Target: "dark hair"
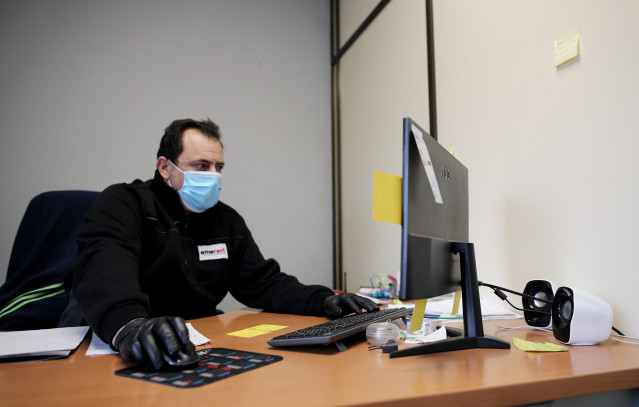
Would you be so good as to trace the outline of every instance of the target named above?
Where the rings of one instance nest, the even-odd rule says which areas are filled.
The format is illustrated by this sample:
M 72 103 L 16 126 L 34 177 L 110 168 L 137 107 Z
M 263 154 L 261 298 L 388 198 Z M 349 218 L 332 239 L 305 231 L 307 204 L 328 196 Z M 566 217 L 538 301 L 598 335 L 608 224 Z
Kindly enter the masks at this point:
M 175 163 L 183 150 L 182 134 L 188 129 L 195 129 L 199 130 L 208 137 L 216 139 L 221 143 L 221 135 L 219 131 L 219 126 L 208 118 L 205 120 L 198 121 L 191 119 L 187 119 L 175 120 L 166 128 L 161 140 L 157 154 L 157 158 L 163 156 Z

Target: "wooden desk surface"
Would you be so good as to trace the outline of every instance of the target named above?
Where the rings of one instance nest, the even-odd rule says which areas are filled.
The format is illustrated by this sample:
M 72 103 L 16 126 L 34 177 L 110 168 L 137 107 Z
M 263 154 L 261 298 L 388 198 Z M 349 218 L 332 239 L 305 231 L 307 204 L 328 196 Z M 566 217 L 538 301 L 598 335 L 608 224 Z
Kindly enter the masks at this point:
M 581 395 L 639 387 L 639 346 L 609 340 L 596 346 L 570 347 L 568 352 L 550 353 L 532 353 L 520 351 L 513 346 L 508 350 L 468 350 L 428 355 L 391 359 L 380 351 L 369 351 L 364 336 L 345 342 L 349 350 L 340 353 L 335 347 L 274 349 L 265 343 L 273 334 L 244 339 L 223 334 L 265 323 L 286 325 L 293 330 L 324 321 L 326 319 L 245 311 L 236 311 L 219 316 L 191 321 L 195 328 L 213 341 L 198 348 L 223 347 L 284 356 L 282 361 L 198 388 L 183 389 L 116 376 L 114 371 L 127 366 L 117 355 L 86 357 L 87 339 L 71 357 L 60 360 L 0 365 L 0 406 L 89 406 L 93 405 L 128 406 L 177 406 L 230 405 L 274 406 L 307 405 L 314 406 L 369 405 L 387 406 L 392 402 L 401 402 L 402 406 L 444 402 L 459 405 L 491 406 L 521 404 Z M 507 332 L 496 332 L 495 323 L 505 326 L 522 326 L 522 319 L 506 321 L 484 321 L 485 333 L 511 341 L 513 336 L 532 341 L 554 341 L 551 333 L 523 329 Z

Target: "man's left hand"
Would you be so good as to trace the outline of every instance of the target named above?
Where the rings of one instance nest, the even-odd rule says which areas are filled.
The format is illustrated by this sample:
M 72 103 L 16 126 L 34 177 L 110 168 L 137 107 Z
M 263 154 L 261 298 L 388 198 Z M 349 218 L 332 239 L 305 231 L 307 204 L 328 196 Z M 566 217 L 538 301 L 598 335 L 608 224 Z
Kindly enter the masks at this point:
M 324 312 L 328 315 L 334 316 L 338 316 L 338 317 L 353 313 L 361 313 L 363 309 L 370 311 L 378 311 L 379 307 L 376 303 L 369 299 L 350 293 L 344 293 L 327 297 L 324 302 L 323 307 Z

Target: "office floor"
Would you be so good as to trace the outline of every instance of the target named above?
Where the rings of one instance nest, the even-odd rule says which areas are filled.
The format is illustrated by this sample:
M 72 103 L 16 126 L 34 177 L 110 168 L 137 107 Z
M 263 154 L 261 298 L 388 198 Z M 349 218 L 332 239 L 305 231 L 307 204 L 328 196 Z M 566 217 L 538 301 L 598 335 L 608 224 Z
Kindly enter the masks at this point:
M 535 406 L 569 407 L 589 407 L 612 406 L 620 407 L 627 406 L 639 407 L 639 388 L 634 389 L 583 396 L 556 400 L 543 404 L 535 404 Z

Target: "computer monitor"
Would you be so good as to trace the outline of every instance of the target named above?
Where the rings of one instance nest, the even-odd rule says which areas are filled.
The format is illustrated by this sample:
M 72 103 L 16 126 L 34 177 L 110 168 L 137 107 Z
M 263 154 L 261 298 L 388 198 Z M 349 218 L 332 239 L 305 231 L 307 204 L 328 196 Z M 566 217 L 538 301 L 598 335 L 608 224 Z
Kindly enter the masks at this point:
M 464 332 L 447 328 L 450 339 L 391 352 L 390 357 L 397 357 L 474 348 L 495 348 L 508 349 L 511 344 L 500 339 L 484 335 L 473 243 L 469 243 L 469 214 L 468 169 L 409 117 L 403 119 L 402 221 L 401 256 L 399 293 L 400 300 L 412 300 L 429 298 L 461 290 Z

